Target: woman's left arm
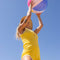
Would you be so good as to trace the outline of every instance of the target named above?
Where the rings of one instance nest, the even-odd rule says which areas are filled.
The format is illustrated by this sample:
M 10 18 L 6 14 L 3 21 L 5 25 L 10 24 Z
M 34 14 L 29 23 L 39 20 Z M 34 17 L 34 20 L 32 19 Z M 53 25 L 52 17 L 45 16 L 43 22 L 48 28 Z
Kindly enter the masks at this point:
M 40 15 L 42 14 L 36 14 L 38 18 L 39 22 L 39 26 L 36 28 L 34 32 L 37 34 L 39 33 L 43 26 L 43 25 Z

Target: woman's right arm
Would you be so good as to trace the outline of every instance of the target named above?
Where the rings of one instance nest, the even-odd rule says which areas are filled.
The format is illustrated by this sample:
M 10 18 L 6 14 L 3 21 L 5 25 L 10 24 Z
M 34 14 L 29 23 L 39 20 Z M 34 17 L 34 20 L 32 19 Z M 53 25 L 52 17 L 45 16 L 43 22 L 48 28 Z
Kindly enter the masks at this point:
M 43 26 L 43 25 L 40 15 L 42 14 L 36 14 L 38 18 L 39 22 L 39 26 L 37 28 L 34 32 L 37 34 L 39 33 Z
M 32 7 L 30 3 L 29 9 L 27 13 L 27 15 L 25 19 L 22 24 L 19 24 L 18 29 L 19 33 L 20 32 L 25 28 L 31 17 L 31 13 Z
M 30 4 L 29 9 L 27 13 L 27 15 L 25 19 L 22 24 L 19 24 L 18 28 L 17 26 L 16 34 L 16 38 L 20 39 L 18 38 L 20 38 L 20 34 L 22 34 L 22 32 L 21 32 L 26 26 L 29 21 L 29 20 L 31 17 L 32 5 L 33 4 Z

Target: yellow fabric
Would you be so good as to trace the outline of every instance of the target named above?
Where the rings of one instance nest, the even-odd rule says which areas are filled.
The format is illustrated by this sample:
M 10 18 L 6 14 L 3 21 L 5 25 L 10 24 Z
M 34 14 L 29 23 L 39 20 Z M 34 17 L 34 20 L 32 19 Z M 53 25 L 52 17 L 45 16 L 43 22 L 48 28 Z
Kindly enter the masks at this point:
M 38 42 L 38 35 L 33 31 L 27 28 L 26 28 L 23 34 L 20 35 L 21 38 L 23 43 L 23 49 L 24 47 L 21 58 L 25 55 L 30 55 L 33 60 L 40 60 L 40 52 Z

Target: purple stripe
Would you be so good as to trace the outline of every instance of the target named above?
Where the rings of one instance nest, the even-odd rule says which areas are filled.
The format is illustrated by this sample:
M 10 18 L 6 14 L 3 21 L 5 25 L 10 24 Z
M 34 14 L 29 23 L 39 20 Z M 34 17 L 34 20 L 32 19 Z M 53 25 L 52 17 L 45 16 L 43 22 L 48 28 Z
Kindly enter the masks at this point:
M 37 6 L 33 8 L 33 10 L 40 11 L 45 10 L 46 9 L 48 4 L 47 5 L 47 0 L 43 0 L 42 2 L 37 5 Z

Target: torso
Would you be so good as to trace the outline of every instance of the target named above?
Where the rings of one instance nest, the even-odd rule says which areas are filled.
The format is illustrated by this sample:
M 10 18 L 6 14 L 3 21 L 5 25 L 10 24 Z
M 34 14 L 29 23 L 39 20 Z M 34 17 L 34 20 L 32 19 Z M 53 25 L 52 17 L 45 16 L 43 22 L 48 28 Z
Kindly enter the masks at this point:
M 33 60 L 40 60 L 40 53 L 38 41 L 38 36 L 35 32 L 30 29 L 26 28 L 24 32 L 23 33 L 22 35 L 21 33 L 21 39 L 23 43 L 23 48 L 22 57 L 25 55 L 30 55 L 31 56 Z M 36 51 L 37 51 L 37 52 L 36 53 Z

